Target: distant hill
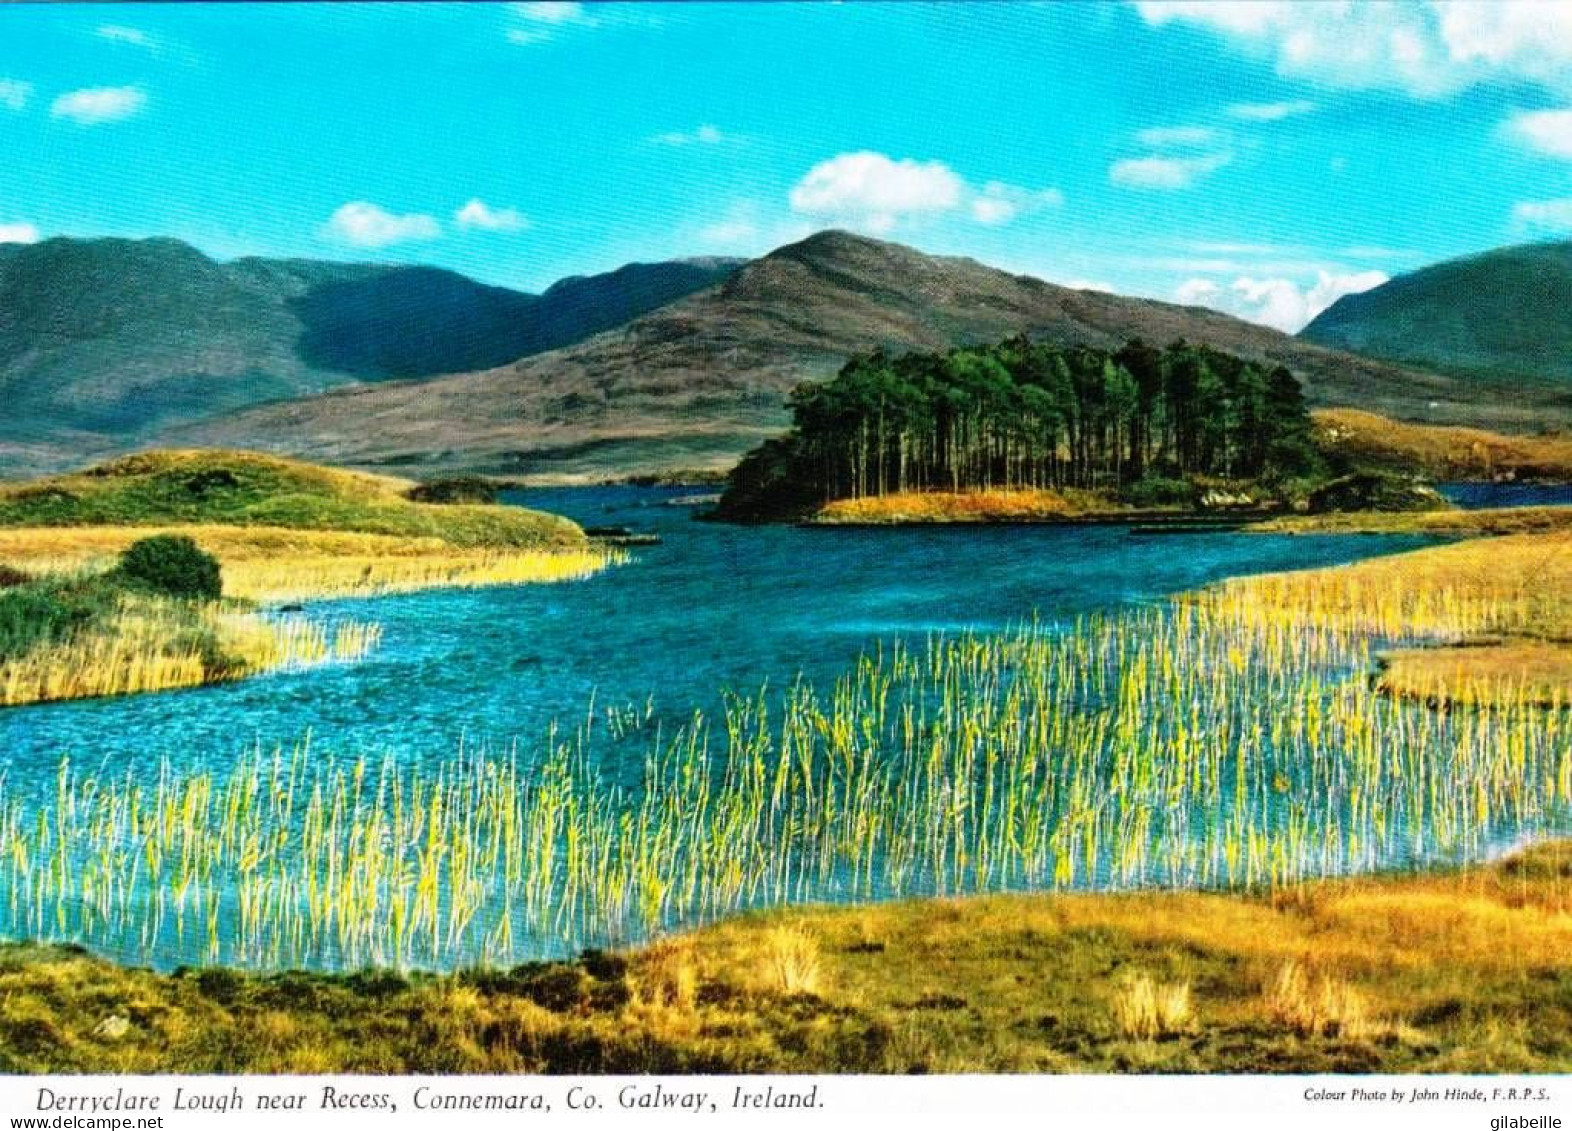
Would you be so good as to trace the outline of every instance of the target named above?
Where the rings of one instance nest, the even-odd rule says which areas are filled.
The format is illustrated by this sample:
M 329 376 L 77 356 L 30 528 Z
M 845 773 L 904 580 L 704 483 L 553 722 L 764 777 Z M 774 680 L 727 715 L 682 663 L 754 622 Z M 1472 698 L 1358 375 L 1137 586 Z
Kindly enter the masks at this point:
M 423 466 L 594 475 L 724 466 L 787 423 L 783 397 L 797 382 L 831 375 L 851 354 L 880 345 L 899 351 L 993 341 L 1023 331 L 1055 342 L 1115 346 L 1135 336 L 1163 345 L 1183 337 L 1251 359 L 1283 363 L 1297 374 L 1316 404 L 1351 404 L 1394 415 L 1439 420 L 1478 420 L 1480 412 L 1453 379 L 1335 352 L 1214 311 L 1060 287 L 963 259 L 933 257 L 902 246 L 837 232 L 822 232 L 746 265 L 724 281 L 585 341 L 500 367 L 423 382 L 345 389 L 281 405 L 262 406 L 172 433 L 169 442 L 264 448 L 363 466 Z M 1527 426 L 1533 410 L 1507 403 L 1485 414 L 1494 424 Z
M 629 266 L 609 274 L 564 280 L 539 297 L 484 284 L 438 268 L 248 258 L 222 264 L 177 240 L 63 239 L 0 247 L 0 462 L 41 467 L 68 455 L 125 448 L 159 429 L 265 401 L 285 400 L 353 383 L 416 378 L 489 367 L 580 340 L 724 278 L 738 263 L 721 259 Z
M 1395 279 L 1369 291 L 1343 297 L 1300 332 L 1305 341 L 1484 380 L 1572 389 L 1572 241 L 1510 247 L 1436 264 Z

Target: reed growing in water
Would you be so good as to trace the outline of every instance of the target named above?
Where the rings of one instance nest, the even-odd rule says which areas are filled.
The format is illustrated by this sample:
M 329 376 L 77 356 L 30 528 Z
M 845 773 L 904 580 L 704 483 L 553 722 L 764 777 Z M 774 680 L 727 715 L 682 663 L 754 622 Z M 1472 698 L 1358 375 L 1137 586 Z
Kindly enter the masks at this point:
M 23 789 L 0 798 L 0 885 L 4 934 L 84 941 L 117 954 L 259 967 L 395 965 L 439 968 L 517 960 L 630 941 L 752 907 L 1006 890 L 1288 886 L 1322 876 L 1482 858 L 1522 839 L 1572 826 L 1572 716 L 1519 697 L 1483 710 L 1436 711 L 1383 694 L 1367 677 L 1376 650 L 1394 642 L 1458 637 L 1532 609 L 1534 593 L 1395 592 L 1354 569 L 1231 583 L 1167 606 L 990 636 L 963 635 L 881 647 L 832 686 L 730 698 L 718 719 L 697 715 L 674 733 L 654 724 L 650 710 L 610 710 L 527 751 L 462 756 L 438 767 L 335 758 L 302 748 L 248 754 L 230 769 L 103 778 L 64 763 L 48 796 Z

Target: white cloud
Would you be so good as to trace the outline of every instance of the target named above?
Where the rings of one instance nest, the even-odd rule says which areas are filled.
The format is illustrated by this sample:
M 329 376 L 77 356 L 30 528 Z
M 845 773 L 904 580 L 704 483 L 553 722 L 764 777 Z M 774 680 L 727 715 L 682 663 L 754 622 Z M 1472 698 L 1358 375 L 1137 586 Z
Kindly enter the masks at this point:
M 593 22 L 586 11 L 583 4 L 564 0 L 540 0 L 540 2 L 532 2 L 513 4 L 513 9 L 519 16 L 530 21 L 555 25 Z
M 940 161 L 894 160 L 880 153 L 863 151 L 839 155 L 815 165 L 790 192 L 789 203 L 795 212 L 834 221 L 846 222 L 879 233 L 889 232 L 901 219 L 951 211 L 959 206 L 965 189 L 964 180 Z
M 370 202 L 357 201 L 344 204 L 333 213 L 326 226 L 326 233 L 330 238 L 359 247 L 378 248 L 404 242 L 431 240 L 437 238 L 441 232 L 439 223 L 432 216 L 417 213 L 396 215 Z
M 137 114 L 146 106 L 147 95 L 138 86 L 90 88 L 73 91 L 59 96 L 52 102 L 51 113 L 53 117 L 70 119 L 82 125 L 92 125 L 122 120 Z
M 1142 189 L 1175 190 L 1190 188 L 1201 178 L 1228 164 L 1232 157 L 1224 152 L 1201 156 L 1180 158 L 1152 156 L 1122 160 L 1115 163 L 1109 170 L 1110 180 L 1117 185 Z
M 33 224 L 25 222 L 13 222 L 9 223 L 0 223 L 0 244 L 11 243 L 29 244 L 37 242 L 39 238 L 39 231 Z
M 1513 219 L 1522 228 L 1558 232 L 1572 232 L 1572 197 L 1540 201 L 1527 201 L 1516 204 L 1513 211 Z
M 1150 25 L 1185 23 L 1207 28 L 1244 49 L 1273 59 L 1279 74 L 1350 88 L 1396 89 L 1421 98 L 1439 97 L 1481 83 L 1524 80 L 1562 89 L 1572 89 L 1572 4 L 1539 0 L 1431 0 L 1425 3 L 1369 3 L 1339 0 L 1316 3 L 1273 0 L 1240 3 L 1221 0 L 1142 0 L 1136 7 Z
M 1508 123 L 1508 130 L 1520 140 L 1536 150 L 1552 156 L 1572 159 L 1572 108 L 1521 113 L 1514 116 Z
M 1344 295 L 1363 292 L 1389 281 L 1386 274 L 1376 270 L 1342 273 L 1319 270 L 1313 284 L 1303 286 L 1288 278 L 1258 278 L 1242 274 L 1225 288 L 1214 280 L 1201 277 L 1187 279 L 1174 290 L 1175 300 L 1187 305 L 1203 305 L 1290 333 L 1295 333 Z
M 543 2 L 518 3 L 510 5 L 512 12 L 523 24 L 509 28 L 506 33 L 508 39 L 518 45 L 531 45 L 552 39 L 558 31 L 572 26 L 593 27 L 597 22 L 582 3 L 560 2 L 556 0 L 543 0 Z
M 1175 127 L 1156 127 L 1143 130 L 1136 135 L 1142 145 L 1156 149 L 1203 147 L 1212 145 L 1219 140 L 1219 132 L 1209 127 L 1193 126 L 1179 126 Z
M 530 221 L 521 213 L 513 208 L 492 208 L 479 199 L 474 197 L 454 213 L 454 222 L 462 229 L 477 229 L 495 232 L 519 232 L 531 226 Z
M 1489 2 L 1434 4 L 1440 18 L 1442 38 L 1453 61 L 1563 87 L 1572 81 L 1572 6 L 1561 0 L 1493 0 Z
M 1223 293 L 1220 285 L 1210 279 L 1200 278 L 1192 278 L 1186 280 L 1175 289 L 1175 296 L 1178 302 L 1184 305 L 1205 305 Z
M 139 47 L 150 50 L 156 50 L 156 44 L 148 34 L 139 29 L 123 25 L 101 25 L 96 30 L 96 36 L 107 40 Z
M 1306 100 L 1292 100 L 1266 103 L 1240 103 L 1229 106 L 1226 111 L 1229 116 L 1242 121 L 1259 122 L 1273 122 L 1314 112 L 1317 108 L 1316 103 Z
M 815 165 L 788 194 L 792 211 L 825 222 L 841 224 L 877 235 L 887 234 L 903 223 L 962 213 L 981 225 L 1003 225 L 1032 210 L 1063 204 L 1063 194 L 1053 188 L 1034 190 L 993 180 L 976 189 L 942 161 L 897 160 L 871 150 L 842 154 Z
M 17 111 L 24 109 L 30 99 L 34 89 L 31 83 L 13 79 L 0 78 L 0 105 L 10 110 Z
M 1063 195 L 1058 189 L 1029 190 L 997 181 L 990 181 L 978 192 L 969 193 L 968 213 L 975 222 L 989 226 L 997 226 L 1009 223 L 1019 216 L 1044 207 L 1056 207 L 1063 204 Z
M 710 124 L 703 124 L 690 132 L 676 131 L 659 134 L 651 139 L 656 144 L 673 146 L 698 145 L 716 145 L 737 140 L 725 134 L 718 128 Z
M 702 225 L 694 232 L 692 242 L 705 252 L 756 255 L 804 238 L 813 232 L 815 226 L 800 220 L 765 220 L 759 203 L 750 199 L 733 202 L 721 218 Z

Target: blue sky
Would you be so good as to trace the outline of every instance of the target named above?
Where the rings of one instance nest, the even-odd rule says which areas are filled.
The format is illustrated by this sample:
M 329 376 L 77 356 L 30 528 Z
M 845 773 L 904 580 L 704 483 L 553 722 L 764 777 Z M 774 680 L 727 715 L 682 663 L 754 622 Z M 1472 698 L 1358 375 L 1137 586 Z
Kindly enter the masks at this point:
M 0 240 L 69 235 L 179 236 L 220 258 L 254 254 L 429 262 L 524 290 L 632 261 L 702 254 L 755 255 L 821 227 L 841 226 L 1059 281 L 1216 306 L 1291 330 L 1340 294 L 1435 260 L 1498 245 L 1572 235 L 1572 3 L 1260 4 L 831 5 L 99 6 L 0 6 Z

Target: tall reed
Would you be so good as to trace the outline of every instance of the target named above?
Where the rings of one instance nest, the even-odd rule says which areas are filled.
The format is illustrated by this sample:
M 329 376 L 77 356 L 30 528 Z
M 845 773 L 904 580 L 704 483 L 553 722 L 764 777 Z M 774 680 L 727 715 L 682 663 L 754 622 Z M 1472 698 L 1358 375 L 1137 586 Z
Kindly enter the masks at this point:
M 305 748 L 245 754 L 226 772 L 173 769 L 104 779 L 65 762 L 50 789 L 0 790 L 0 931 L 80 941 L 146 961 L 217 961 L 255 967 L 496 964 L 639 939 L 746 908 L 804 902 L 1025 889 L 1291 885 L 1316 876 L 1483 857 L 1526 836 L 1572 829 L 1572 715 L 1518 700 L 1488 710 L 1437 712 L 1380 694 L 1366 677 L 1374 650 L 1398 638 L 1465 631 L 1496 616 L 1460 593 L 1426 596 L 1394 609 L 1387 593 L 1361 592 L 1356 616 L 1339 581 L 1323 596 L 1270 605 L 1250 586 L 1228 585 L 1168 606 L 984 636 L 966 634 L 881 646 L 831 686 L 731 698 L 715 719 L 697 713 L 675 732 L 628 708 L 593 715 L 574 731 L 553 730 L 537 748 L 462 754 L 437 767 L 341 758 Z

